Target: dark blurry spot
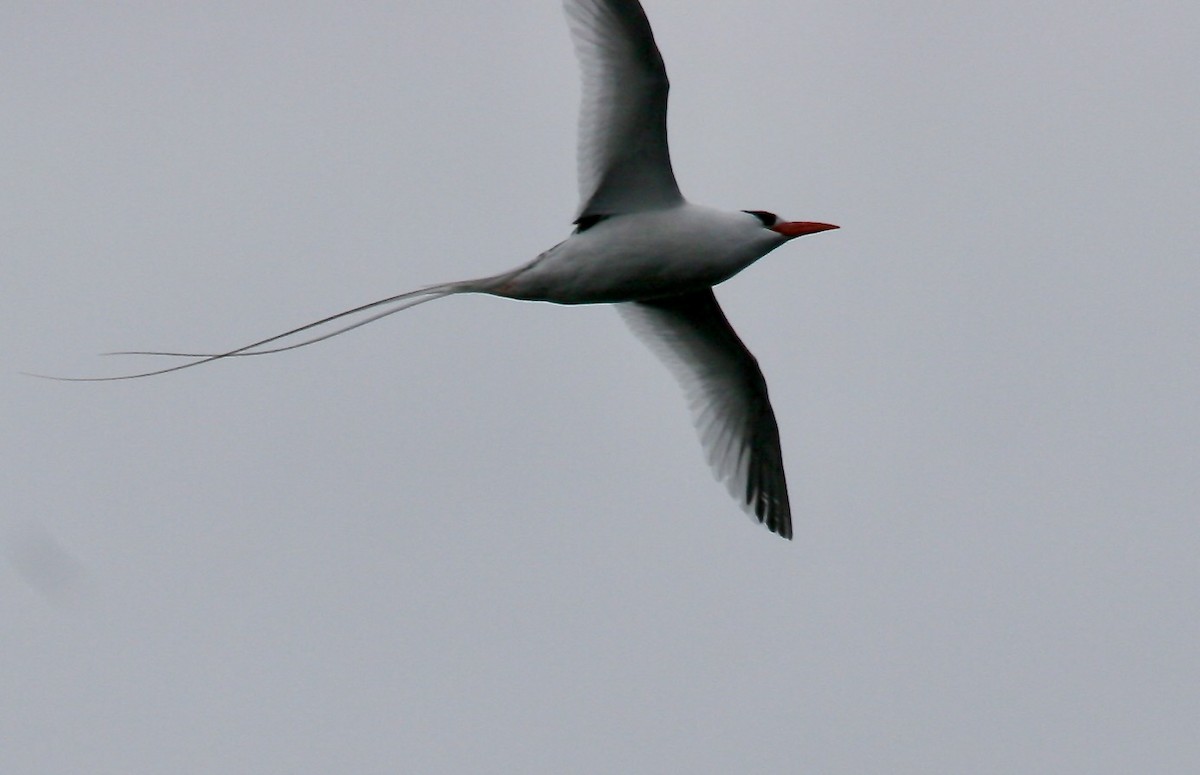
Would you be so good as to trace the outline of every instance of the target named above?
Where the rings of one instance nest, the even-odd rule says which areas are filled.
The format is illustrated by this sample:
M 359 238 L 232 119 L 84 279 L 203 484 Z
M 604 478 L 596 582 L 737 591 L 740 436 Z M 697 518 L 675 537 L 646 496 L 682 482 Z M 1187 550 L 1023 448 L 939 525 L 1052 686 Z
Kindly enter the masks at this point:
M 577 226 L 576 233 L 580 233 L 585 231 L 600 222 L 611 216 L 604 214 L 591 214 L 579 217 L 574 223 Z
M 66 603 L 76 600 L 82 591 L 85 574 L 82 564 L 68 553 L 56 539 L 41 525 L 32 522 L 10 526 L 5 537 L 5 553 L 9 562 L 26 583 L 43 596 L 56 603 Z

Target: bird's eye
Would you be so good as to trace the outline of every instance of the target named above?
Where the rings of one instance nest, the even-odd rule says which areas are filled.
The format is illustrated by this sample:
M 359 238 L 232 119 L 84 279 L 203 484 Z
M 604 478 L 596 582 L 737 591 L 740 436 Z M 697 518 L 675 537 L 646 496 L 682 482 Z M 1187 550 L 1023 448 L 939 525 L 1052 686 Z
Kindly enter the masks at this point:
M 775 225 L 779 220 L 775 214 L 765 211 L 752 210 L 754 211 L 743 211 L 758 218 L 765 227 L 769 228 Z

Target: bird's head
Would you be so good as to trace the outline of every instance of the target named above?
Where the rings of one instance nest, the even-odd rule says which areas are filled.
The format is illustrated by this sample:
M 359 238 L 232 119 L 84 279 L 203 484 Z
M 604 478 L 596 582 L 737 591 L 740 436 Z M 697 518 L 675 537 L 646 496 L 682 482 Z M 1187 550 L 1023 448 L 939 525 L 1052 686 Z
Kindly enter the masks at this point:
M 835 225 L 826 223 L 801 221 L 786 221 L 771 212 L 755 210 L 749 210 L 744 212 L 758 219 L 764 228 L 777 233 L 789 240 L 796 237 L 839 228 Z

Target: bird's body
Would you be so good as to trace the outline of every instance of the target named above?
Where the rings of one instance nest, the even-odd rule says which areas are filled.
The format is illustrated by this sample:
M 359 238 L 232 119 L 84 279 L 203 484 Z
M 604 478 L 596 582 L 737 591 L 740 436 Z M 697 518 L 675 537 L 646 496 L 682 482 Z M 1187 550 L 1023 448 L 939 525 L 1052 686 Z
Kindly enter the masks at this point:
M 687 390 L 712 467 L 756 519 L 781 536 L 792 538 L 792 522 L 777 426 L 760 367 L 729 324 L 710 289 L 795 237 L 835 228 L 831 224 L 783 220 L 765 211 L 726 211 L 689 203 L 680 193 L 670 161 L 666 125 L 669 81 L 648 21 L 638 0 L 563 0 L 583 79 L 578 156 L 579 199 L 574 234 L 525 265 L 492 277 L 441 284 L 379 300 L 219 355 L 157 352 L 142 354 L 196 357 L 196 362 L 150 372 L 102 379 L 125 379 L 169 372 L 228 357 L 279 352 L 320 341 L 410 307 L 452 294 L 475 293 L 569 305 L 615 303 L 635 331 L 669 364 Z M 278 344 L 287 337 L 373 310 L 366 318 L 295 345 Z
M 757 218 L 741 211 L 725 211 L 684 202 L 670 208 L 607 216 L 574 234 L 513 273 L 508 273 L 498 287 L 487 291 L 510 298 L 567 304 L 632 302 L 707 289 L 726 280 L 788 239 L 765 228 Z

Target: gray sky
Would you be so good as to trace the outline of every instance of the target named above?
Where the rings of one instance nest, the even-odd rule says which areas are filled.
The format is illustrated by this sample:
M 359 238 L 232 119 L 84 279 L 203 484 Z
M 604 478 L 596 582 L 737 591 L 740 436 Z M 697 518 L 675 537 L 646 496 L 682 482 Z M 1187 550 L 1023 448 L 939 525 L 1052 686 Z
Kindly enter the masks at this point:
M 577 70 L 558 2 L 5 4 L 0 13 L 0 311 L 4 523 L 0 523 L 0 771 L 7 773 L 645 772 L 1024 773 L 1186 772 L 1200 768 L 1200 576 L 1198 260 L 1200 13 L 1193 2 L 937 4 L 645 1 L 673 80 L 671 139 L 679 183 L 693 201 L 842 224 L 843 230 L 796 241 L 717 290 L 726 311 L 765 369 L 781 427 L 798 537 L 789 544 L 750 524 L 707 470 L 678 387 L 611 310 L 449 298 L 309 349 L 134 382 L 82 385 L 33 381 L 17 371 L 104 375 L 155 364 L 93 357 L 120 348 L 227 348 L 402 289 L 508 269 L 566 236 L 573 211 Z

